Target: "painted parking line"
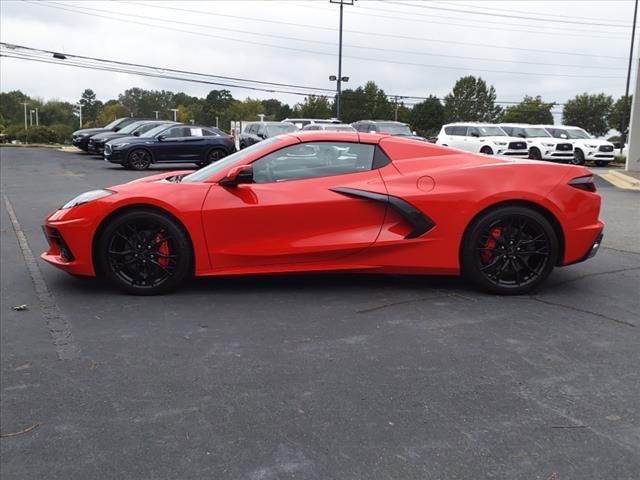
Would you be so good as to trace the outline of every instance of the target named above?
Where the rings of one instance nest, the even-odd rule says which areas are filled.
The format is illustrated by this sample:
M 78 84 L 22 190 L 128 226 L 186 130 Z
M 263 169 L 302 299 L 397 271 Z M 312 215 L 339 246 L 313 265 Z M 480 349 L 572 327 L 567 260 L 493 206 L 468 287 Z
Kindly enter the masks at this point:
M 80 349 L 72 334 L 70 325 L 58 307 L 54 297 L 47 285 L 20 224 L 11 203 L 6 195 L 4 195 L 4 203 L 15 233 L 22 253 L 34 286 L 40 308 L 53 341 L 58 357 L 62 360 L 68 360 L 76 358 L 80 355 Z

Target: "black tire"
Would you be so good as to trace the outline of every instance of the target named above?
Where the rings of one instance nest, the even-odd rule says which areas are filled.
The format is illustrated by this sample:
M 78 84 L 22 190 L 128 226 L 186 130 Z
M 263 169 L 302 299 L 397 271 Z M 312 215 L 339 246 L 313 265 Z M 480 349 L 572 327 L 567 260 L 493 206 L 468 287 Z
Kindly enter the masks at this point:
M 140 209 L 127 212 L 110 221 L 98 240 L 95 255 L 99 275 L 107 280 L 113 286 L 128 293 L 138 295 L 154 295 L 166 293 L 177 288 L 192 275 L 193 256 L 190 242 L 187 234 L 177 222 L 167 215 L 150 209 Z
M 584 153 L 579 149 L 575 149 L 574 152 L 574 157 L 568 162 L 575 165 L 583 165 L 585 164 L 585 160 Z
M 148 169 L 152 162 L 152 158 L 150 152 L 144 149 L 134 149 L 127 155 L 127 163 L 132 169 L 137 170 L 144 170 Z
M 486 146 L 483 146 L 480 151 L 481 154 L 489 155 L 493 155 L 493 151 L 490 147 Z
M 601 167 L 605 167 L 609 165 L 609 161 L 596 160 L 595 163 L 596 166 Z
M 492 293 L 507 295 L 516 295 L 528 293 L 540 285 L 550 274 L 557 262 L 559 251 L 559 243 L 555 232 L 549 221 L 541 214 L 529 208 L 516 206 L 506 206 L 487 211 L 475 219 L 467 229 L 464 235 L 461 252 L 461 261 L 463 274 L 481 288 Z
M 215 148 L 208 151 L 205 156 L 205 160 L 196 163 L 199 167 L 203 167 L 215 162 L 223 158 L 228 155 L 224 149 Z
M 535 160 L 540 160 L 543 158 L 539 149 L 535 147 L 532 147 L 530 150 L 529 154 L 529 158 Z

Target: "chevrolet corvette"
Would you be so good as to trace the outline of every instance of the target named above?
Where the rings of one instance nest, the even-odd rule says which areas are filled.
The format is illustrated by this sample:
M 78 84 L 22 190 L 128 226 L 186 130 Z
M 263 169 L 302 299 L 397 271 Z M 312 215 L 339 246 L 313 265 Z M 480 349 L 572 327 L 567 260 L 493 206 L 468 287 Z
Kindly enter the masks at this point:
M 483 289 L 497 294 L 522 294 L 537 288 L 555 267 L 577 263 L 595 255 L 601 243 L 604 224 L 598 217 L 601 203 L 591 172 L 585 167 L 480 155 L 395 136 L 350 132 L 311 132 L 290 133 L 268 139 L 195 171 L 166 172 L 108 188 L 82 193 L 49 215 L 43 227 L 49 246 L 42 259 L 76 276 L 100 276 L 126 292 L 143 295 L 166 293 L 184 284 L 192 276 L 318 272 L 352 272 L 384 274 L 463 275 Z

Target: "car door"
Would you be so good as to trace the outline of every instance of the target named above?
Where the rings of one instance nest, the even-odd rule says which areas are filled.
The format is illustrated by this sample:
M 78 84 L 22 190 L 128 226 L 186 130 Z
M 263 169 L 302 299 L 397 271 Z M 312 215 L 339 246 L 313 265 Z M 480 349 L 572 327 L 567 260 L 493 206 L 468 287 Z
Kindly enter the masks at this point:
M 158 141 L 155 144 L 155 152 L 157 161 L 175 162 L 184 161 L 184 156 L 186 155 L 185 144 L 184 140 L 190 136 L 190 131 L 189 127 L 183 126 L 176 126 L 163 131 L 157 138 Z
M 466 133 L 467 127 L 465 126 L 452 126 L 452 133 L 450 137 L 450 142 L 451 142 L 449 146 L 460 149 L 465 149 L 465 143 L 464 141 Z
M 370 201 L 343 192 L 353 189 L 386 195 L 386 189 L 379 172 L 374 166 L 375 145 L 357 143 L 357 134 L 344 135 L 354 141 L 295 143 L 268 154 L 253 162 L 254 183 L 228 187 L 216 185 L 211 188 L 203 207 L 203 221 L 211 261 L 214 268 L 252 268 L 262 266 L 321 262 L 330 263 L 361 251 L 374 243 L 381 230 L 387 206 L 383 203 Z
M 485 141 L 481 141 L 480 131 L 477 127 L 471 126 L 467 128 L 466 134 L 463 138 L 462 147 L 465 150 L 473 152 L 479 152 Z

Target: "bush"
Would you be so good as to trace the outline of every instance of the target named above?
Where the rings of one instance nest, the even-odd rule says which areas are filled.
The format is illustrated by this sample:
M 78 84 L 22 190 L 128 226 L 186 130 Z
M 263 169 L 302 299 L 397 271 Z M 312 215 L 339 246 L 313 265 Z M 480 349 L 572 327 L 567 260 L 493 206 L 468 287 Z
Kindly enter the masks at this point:
M 30 128 L 25 131 L 21 126 L 17 125 L 13 125 L 8 127 L 5 132 L 8 136 L 8 141 L 17 140 L 23 143 L 55 143 L 57 140 L 57 133 L 52 129 L 45 126 L 35 126 Z
M 68 125 L 64 124 L 57 123 L 50 126 L 50 129 L 54 131 L 56 135 L 56 143 L 67 143 L 71 141 L 72 133 L 73 135 L 74 128 Z

